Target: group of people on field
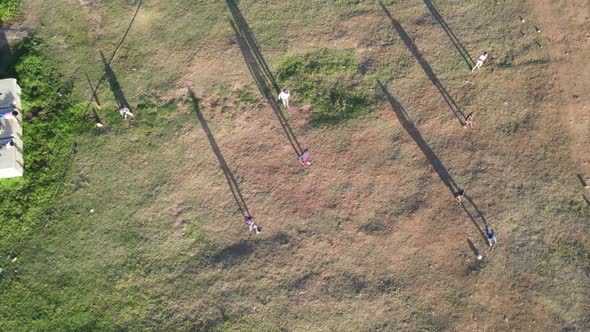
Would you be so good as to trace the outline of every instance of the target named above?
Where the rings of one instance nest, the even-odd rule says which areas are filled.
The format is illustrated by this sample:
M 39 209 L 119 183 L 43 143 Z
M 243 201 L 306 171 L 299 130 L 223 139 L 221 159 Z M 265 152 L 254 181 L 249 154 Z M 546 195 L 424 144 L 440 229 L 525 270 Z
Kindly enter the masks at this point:
M 497 240 L 494 229 L 492 228 L 488 229 L 488 225 L 486 223 L 485 229 L 485 233 L 491 252 L 495 248 Z M 282 89 L 278 95 L 278 99 L 286 109 L 290 109 L 289 99 L 292 95 L 288 89 Z M 311 157 L 309 148 L 305 148 L 301 153 L 298 158 L 300 164 L 305 167 L 311 166 Z M 487 61 L 489 56 L 489 52 L 483 52 L 478 58 L 474 66 L 472 67 L 471 72 L 473 72 L 481 68 Z M 245 218 L 245 222 L 251 232 L 253 229 L 258 235 L 260 232 L 260 227 L 254 223 L 251 216 L 247 215 Z M 465 120 L 464 128 L 474 128 L 474 113 L 470 113 Z M 460 190 L 454 195 L 458 204 L 463 204 L 462 201 L 464 194 L 464 190 Z

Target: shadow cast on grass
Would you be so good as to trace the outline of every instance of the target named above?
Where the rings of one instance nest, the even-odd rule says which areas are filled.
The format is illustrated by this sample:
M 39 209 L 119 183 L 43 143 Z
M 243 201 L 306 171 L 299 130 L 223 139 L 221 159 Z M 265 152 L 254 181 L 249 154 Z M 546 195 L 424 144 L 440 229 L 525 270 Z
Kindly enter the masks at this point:
M 402 126 L 418 146 L 438 175 L 441 180 L 447 187 L 452 194 L 456 194 L 460 189 L 454 181 L 440 160 L 425 141 L 416 127 L 409 119 L 405 110 L 401 104 L 389 93 L 384 85 L 379 81 L 377 81 L 382 91 L 385 95 L 388 101 Z
M 245 62 L 261 93 L 271 107 L 278 119 L 280 124 L 294 151 L 298 158 L 303 151 L 286 118 L 276 101 L 273 87 L 277 94 L 280 90 L 274 79 L 273 75 L 260 52 L 257 42 L 234 1 L 230 0 L 226 0 L 233 17 L 230 23 L 234 31 L 237 42 Z
M 449 107 L 462 126 L 465 124 L 466 117 L 454 100 L 446 90 L 433 71 L 430 65 L 424 58 L 419 50 L 410 37 L 397 20 L 396 21 L 383 3 L 380 0 L 379 3 L 384 11 L 391 21 L 394 28 L 408 49 L 420 65 L 427 76 L 438 90 Z
M 253 252 L 253 244 L 249 241 L 240 241 L 240 242 L 227 246 L 222 249 L 213 255 L 210 259 L 211 263 L 216 264 L 235 265 L 247 259 Z
M 586 187 L 588 185 L 586 181 L 582 176 L 583 175 L 577 174 L 576 174 L 578 179 L 583 187 Z
M 227 5 L 231 13 L 235 27 L 241 34 L 244 38 L 250 50 L 257 60 L 261 67 L 263 72 L 267 77 L 276 94 L 280 93 L 280 89 L 269 67 L 261 53 L 259 44 L 242 14 L 235 0 L 226 0 Z
M 477 249 L 473 243 L 469 238 L 467 238 L 467 242 L 470 248 L 476 257 L 480 255 L 479 251 Z
M 7 77 L 10 66 L 12 62 L 12 54 L 9 42 L 4 31 L 0 30 L 0 78 Z
M 121 108 L 125 107 L 131 110 L 131 108 L 124 94 L 116 76 L 112 68 L 109 63 L 104 56 L 101 50 L 100 55 L 104 65 L 105 69 L 105 74 L 109 83 L 112 92 L 116 100 L 118 107 Z
M 453 195 L 461 190 L 440 160 L 425 141 L 418 130 L 408 117 L 407 113 L 401 104 L 388 92 L 386 87 L 378 79 L 377 83 L 386 97 L 393 110 L 396 115 L 398 120 L 402 126 L 418 146 L 433 168 L 441 180 Z M 485 235 L 477 221 L 463 203 L 461 206 L 469 217 L 480 233 L 485 241 Z M 468 202 L 475 210 L 485 225 L 486 223 L 482 213 L 475 204 L 472 199 L 465 195 L 464 196 Z
M 432 15 L 439 23 L 461 56 L 467 65 L 470 71 L 475 64 L 473 59 L 457 37 L 440 14 L 436 7 L 431 0 L 423 0 Z
M 140 0 L 138 3 L 135 11 L 122 38 L 113 51 L 110 58 L 107 61 L 101 51 L 101 57 L 106 70 L 107 64 L 110 69 L 110 64 L 116 56 L 117 52 L 123 44 L 127 37 L 134 23 L 143 2 L 143 0 Z M 85 115 L 92 105 L 92 101 L 96 100 L 98 104 L 98 99 L 96 98 L 97 92 L 107 78 L 107 73 L 105 72 L 98 81 L 93 90 L 92 88 L 92 84 L 90 84 L 91 88 L 91 92 L 92 96 L 87 104 Z M 92 109 L 94 119 L 100 122 L 98 115 L 94 109 Z
M 252 240 L 243 240 L 226 246 L 216 251 L 208 258 L 207 262 L 213 264 L 220 264 L 227 267 L 238 265 L 244 262 L 255 252 L 263 252 L 263 256 L 271 255 L 278 252 L 283 245 L 289 243 L 289 238 L 287 234 L 283 232 L 280 232 L 269 238 L 256 239 Z
M 200 111 L 198 98 L 195 96 L 193 91 L 189 91 L 189 95 L 193 104 L 193 110 L 200 124 L 208 139 L 212 149 L 216 157 L 223 172 L 233 197 L 240 212 L 243 217 L 250 216 L 250 213 L 244 198 L 240 190 L 237 182 L 234 176 L 226 162 L 217 144 L 215 139 L 210 130 L 201 112 Z
M 85 73 L 87 80 L 87 81 L 92 92 L 92 99 L 90 100 L 94 100 L 96 103 L 97 107 L 100 107 L 100 101 L 96 92 L 96 90 L 93 86 L 88 74 Z M 96 123 L 98 124 L 98 123 L 102 124 L 102 122 L 99 115 L 94 107 L 90 108 L 93 114 L 93 117 Z

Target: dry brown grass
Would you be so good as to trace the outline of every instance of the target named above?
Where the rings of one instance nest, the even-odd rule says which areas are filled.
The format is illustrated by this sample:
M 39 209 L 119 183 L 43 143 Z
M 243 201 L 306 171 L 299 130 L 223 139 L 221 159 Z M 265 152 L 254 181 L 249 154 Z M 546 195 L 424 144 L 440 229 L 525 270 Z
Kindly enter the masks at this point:
M 180 111 L 156 114 L 157 123 L 138 121 L 126 129 L 117 126 L 108 135 L 85 135 L 70 180 L 87 179 L 82 189 L 67 191 L 58 206 L 64 211 L 54 225 L 31 243 L 52 252 L 60 266 L 86 262 L 80 280 L 95 278 L 86 310 L 97 310 L 104 325 L 131 329 L 306 330 L 328 331 L 397 330 L 528 330 L 588 329 L 588 208 L 581 204 L 564 125 L 552 105 L 556 92 L 551 83 L 546 50 L 533 45 L 537 36 L 520 37 L 518 14 L 530 12 L 523 3 L 451 2 L 437 4 L 442 15 L 474 57 L 489 49 L 494 60 L 480 71 L 470 75 L 457 52 L 421 0 L 386 4 L 464 113 L 477 112 L 475 131 L 461 128 L 434 86 L 414 59 L 379 6 L 371 2 L 338 1 L 333 5 L 318 6 L 306 1 L 258 3 L 244 0 L 239 4 L 272 68 L 285 54 L 306 52 L 321 47 L 358 47 L 358 59 L 369 67 L 368 76 L 382 80 L 458 185 L 465 189 L 498 233 L 499 246 L 493 254 L 488 253 L 483 239 L 398 119 L 384 97 L 371 115 L 335 127 L 314 129 L 308 126 L 309 108 L 298 103 L 288 114 L 297 137 L 312 149 L 314 167 L 301 169 L 270 108 L 242 105 L 236 97 L 242 89 L 258 94 L 232 36 L 223 2 L 189 3 L 147 2 L 125 48 L 113 66 L 130 100 L 137 102 L 142 95 L 182 96 L 190 86 L 203 98 L 202 111 L 226 161 L 237 178 L 248 205 L 264 232 L 257 236 L 247 232 L 208 142 L 185 100 L 176 100 Z M 67 54 L 69 72 L 92 71 L 96 77 L 101 66 L 81 63 L 96 48 L 107 47 L 124 27 L 119 23 L 131 7 L 111 2 L 87 9 L 100 14 L 104 27 L 91 34 L 101 35 L 90 48 L 83 32 L 71 48 L 55 46 L 55 55 Z M 64 31 L 62 24 L 45 22 L 45 38 Z M 465 239 L 470 238 L 485 257 L 477 262 Z M 87 15 L 72 3 L 59 2 L 60 9 Z M 48 5 L 32 0 L 28 3 L 40 5 L 31 15 L 50 12 Z M 48 267 L 43 262 L 30 264 L 31 274 Z M 37 260 L 33 249 L 23 260 Z M 71 241 L 78 243 L 70 248 L 58 245 Z M 100 273 L 106 265 L 113 275 Z M 278 12 L 287 5 L 289 13 Z

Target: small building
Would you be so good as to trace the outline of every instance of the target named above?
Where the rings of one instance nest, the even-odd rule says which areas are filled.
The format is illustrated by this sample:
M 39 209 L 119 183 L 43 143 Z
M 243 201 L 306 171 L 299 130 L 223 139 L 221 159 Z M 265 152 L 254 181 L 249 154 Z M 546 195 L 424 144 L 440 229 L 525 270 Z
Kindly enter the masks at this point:
M 5 79 L 0 81 L 0 117 L 7 113 L 11 114 L 14 110 L 18 112 L 17 117 L 0 118 L 0 178 L 9 178 L 22 176 L 24 169 L 23 151 L 22 130 L 21 124 L 22 118 L 20 93 L 21 95 L 21 89 L 17 83 L 16 79 Z

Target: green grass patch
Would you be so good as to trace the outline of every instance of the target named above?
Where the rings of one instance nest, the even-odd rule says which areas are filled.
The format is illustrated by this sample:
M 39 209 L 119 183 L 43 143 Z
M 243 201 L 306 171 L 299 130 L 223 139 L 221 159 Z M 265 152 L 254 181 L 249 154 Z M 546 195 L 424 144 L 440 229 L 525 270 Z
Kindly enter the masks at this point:
M 6 24 L 11 22 L 20 12 L 21 4 L 20 0 L 0 0 L 0 24 Z
M 28 38 L 16 47 L 14 72 L 22 91 L 24 162 L 24 174 L 22 178 L 5 179 L 0 182 L 0 194 L 12 202 L 8 204 L 3 204 L 0 208 L 0 235 L 3 239 L 0 249 L 1 255 L 10 255 L 16 243 L 24 238 L 43 216 L 48 203 L 58 190 L 71 153 L 75 134 L 83 124 L 80 120 L 85 108 L 76 104 L 70 96 L 72 85 L 56 71 L 45 55 L 43 45 L 39 39 Z
M 291 88 L 293 93 L 312 105 L 312 115 L 311 120 L 314 125 L 336 124 L 342 121 L 358 117 L 368 113 L 375 98 L 365 81 L 359 65 L 352 50 L 331 50 L 324 49 L 301 55 L 286 56 L 280 63 L 276 72 L 276 76 L 283 86 Z

